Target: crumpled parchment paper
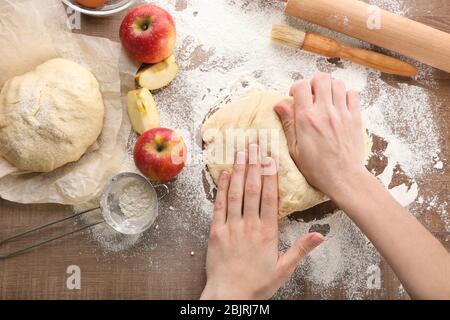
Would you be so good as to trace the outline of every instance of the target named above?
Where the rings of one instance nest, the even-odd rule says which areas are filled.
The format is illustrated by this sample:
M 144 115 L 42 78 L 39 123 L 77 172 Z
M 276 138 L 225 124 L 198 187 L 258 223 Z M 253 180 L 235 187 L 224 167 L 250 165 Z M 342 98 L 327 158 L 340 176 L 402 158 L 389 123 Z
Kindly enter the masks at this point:
M 123 160 L 130 131 L 130 126 L 121 94 L 121 85 L 124 92 L 134 85 L 133 79 L 137 66 L 126 57 L 119 44 L 104 38 L 86 36 L 72 33 L 67 22 L 66 11 L 60 0 L 0 0 L 0 46 L 1 50 L 0 69 L 0 89 L 8 79 L 32 70 L 38 65 L 50 59 L 58 57 L 69 59 L 82 65 L 91 71 L 99 82 L 105 106 L 104 128 L 96 143 L 78 161 L 68 164 L 49 173 L 36 173 L 22 172 L 0 157 L 0 198 L 21 203 L 55 203 L 76 205 L 92 199 L 100 194 L 106 181 L 113 175 L 119 171 Z

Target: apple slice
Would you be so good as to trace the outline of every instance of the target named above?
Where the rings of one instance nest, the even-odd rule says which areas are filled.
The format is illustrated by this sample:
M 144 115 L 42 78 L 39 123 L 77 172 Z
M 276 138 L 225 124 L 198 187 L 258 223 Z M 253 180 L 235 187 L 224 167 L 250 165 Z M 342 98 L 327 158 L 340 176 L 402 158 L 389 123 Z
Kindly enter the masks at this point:
M 128 93 L 127 98 L 127 108 L 130 121 L 134 130 L 139 134 L 147 130 L 154 128 L 159 127 L 160 118 L 158 109 L 152 95 L 149 90 L 145 88 L 140 88 L 142 89 L 133 90 Z
M 139 85 L 150 90 L 156 90 L 166 86 L 175 78 L 178 72 L 178 66 L 175 60 L 174 54 L 159 63 L 150 66 L 142 70 L 137 74 L 136 79 Z

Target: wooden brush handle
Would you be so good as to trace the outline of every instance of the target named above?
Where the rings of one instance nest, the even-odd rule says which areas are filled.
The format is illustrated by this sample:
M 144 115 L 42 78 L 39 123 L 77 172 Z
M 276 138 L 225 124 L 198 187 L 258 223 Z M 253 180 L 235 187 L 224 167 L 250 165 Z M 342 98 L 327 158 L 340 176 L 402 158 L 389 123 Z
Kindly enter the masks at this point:
M 302 48 L 307 51 L 324 56 L 341 58 L 349 60 L 355 63 L 376 69 L 385 73 L 409 77 L 417 75 L 417 70 L 414 66 L 395 58 L 371 51 L 357 48 L 347 47 L 328 37 L 313 33 L 307 33 L 305 37 L 304 43 Z
M 351 36 L 399 53 L 450 73 L 450 34 L 383 10 L 378 11 L 380 19 L 380 28 L 370 29 L 368 23 L 370 17 L 377 16 L 369 5 L 361 1 L 353 0 L 287 0 L 286 14 L 298 17 L 302 19 Z

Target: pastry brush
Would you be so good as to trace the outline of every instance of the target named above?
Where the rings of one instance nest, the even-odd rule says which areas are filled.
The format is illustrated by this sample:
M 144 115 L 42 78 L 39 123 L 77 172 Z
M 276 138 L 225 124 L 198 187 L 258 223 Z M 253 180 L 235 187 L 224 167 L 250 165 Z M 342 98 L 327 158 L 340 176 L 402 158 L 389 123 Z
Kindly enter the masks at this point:
M 368 50 L 346 46 L 331 38 L 318 34 L 304 31 L 285 25 L 273 25 L 271 36 L 275 42 L 291 47 L 300 48 L 306 51 L 331 58 L 339 58 L 346 59 L 355 63 L 378 70 L 385 73 L 409 77 L 417 75 L 417 67 L 400 60 L 383 54 Z

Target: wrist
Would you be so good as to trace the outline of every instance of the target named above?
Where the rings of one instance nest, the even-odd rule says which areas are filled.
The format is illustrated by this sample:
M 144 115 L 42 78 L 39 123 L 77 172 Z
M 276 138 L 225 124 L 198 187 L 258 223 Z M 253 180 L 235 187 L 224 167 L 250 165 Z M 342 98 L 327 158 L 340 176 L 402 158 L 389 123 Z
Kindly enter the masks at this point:
M 250 300 L 255 299 L 255 296 L 242 290 L 238 290 L 231 288 L 223 288 L 217 285 L 207 283 L 200 297 L 200 300 Z
M 200 297 L 200 300 L 220 300 L 217 293 L 208 286 L 208 283 L 203 290 Z
M 358 197 L 358 193 L 362 192 L 363 187 L 376 178 L 364 167 L 359 167 L 351 170 L 347 170 L 344 175 L 337 179 L 336 178 L 334 189 L 327 195 L 339 206 L 345 209 L 347 203 L 356 197 Z

